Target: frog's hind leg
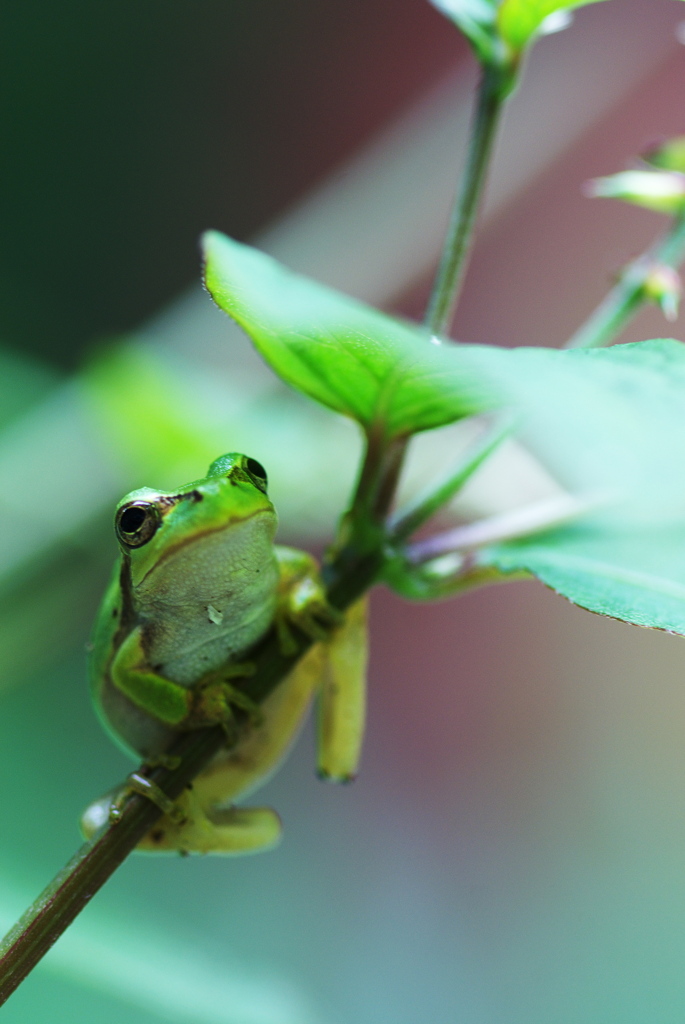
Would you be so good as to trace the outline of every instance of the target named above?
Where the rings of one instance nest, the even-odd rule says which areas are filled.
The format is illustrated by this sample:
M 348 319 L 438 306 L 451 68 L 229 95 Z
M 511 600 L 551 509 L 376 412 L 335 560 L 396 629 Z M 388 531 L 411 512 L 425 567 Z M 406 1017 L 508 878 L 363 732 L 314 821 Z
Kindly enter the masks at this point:
M 348 782 L 353 780 L 357 773 L 364 733 L 366 704 L 367 624 L 367 599 L 363 598 L 347 610 L 343 622 L 322 646 L 325 654 L 318 704 L 318 770 L 321 778 L 336 782 Z
M 279 842 L 281 834 L 281 822 L 276 812 L 268 808 L 216 807 L 204 808 L 196 793 L 188 788 L 176 804 L 177 812 L 173 817 L 164 814 L 136 848 L 145 852 L 169 852 L 237 855 L 265 850 L 274 846 Z
M 367 603 L 364 597 L 343 614 L 329 605 L 316 561 L 305 552 L 285 547 L 276 547 L 280 573 L 279 596 L 276 624 L 283 653 L 294 653 L 298 648 L 290 627 L 294 625 L 317 643 L 314 649 L 320 651 L 321 663 L 318 672 L 318 770 L 321 778 L 341 782 L 351 781 L 357 773 L 365 724 L 367 641 Z

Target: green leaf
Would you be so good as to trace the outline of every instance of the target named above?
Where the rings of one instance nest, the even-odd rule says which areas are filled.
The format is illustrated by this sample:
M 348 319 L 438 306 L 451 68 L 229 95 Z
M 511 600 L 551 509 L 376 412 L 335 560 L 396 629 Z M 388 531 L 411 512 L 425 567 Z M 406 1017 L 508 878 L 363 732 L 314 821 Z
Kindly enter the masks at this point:
M 464 369 L 453 359 L 453 346 L 433 344 L 424 330 L 392 318 L 313 281 L 291 273 L 265 254 L 212 231 L 204 235 L 206 286 L 217 304 L 244 328 L 265 360 L 284 381 L 331 409 L 354 418 L 367 429 L 382 428 L 388 438 L 440 426 L 488 407 L 491 400 L 475 379 L 467 380 Z
M 585 185 L 585 193 L 591 197 L 614 198 L 659 212 L 676 216 L 685 212 L 685 175 L 672 171 L 632 170 L 592 180 Z
M 533 41 L 535 37 L 544 27 L 545 20 L 553 15 L 593 3 L 599 0 L 502 0 L 497 11 L 497 27 L 502 38 L 516 54 L 520 54 Z
M 522 422 L 521 439 L 562 485 L 574 494 L 596 502 L 591 511 L 572 524 L 522 539 L 491 545 L 478 552 L 477 563 L 506 572 L 529 571 L 570 600 L 590 610 L 641 625 L 685 633 L 685 474 L 681 470 L 685 448 L 685 346 L 677 341 L 659 340 L 607 349 L 566 351 L 519 349 L 510 351 L 468 348 L 458 354 L 498 392 L 500 403 L 517 412 Z
M 263 255 L 214 234 L 208 238 L 208 287 L 218 302 L 246 328 L 265 357 L 284 379 L 333 409 L 353 416 L 366 426 L 382 418 L 390 434 L 446 423 L 470 410 L 506 409 L 521 423 L 520 438 L 564 488 L 590 503 L 591 510 L 577 523 L 526 539 L 494 544 L 479 550 L 475 565 L 504 572 L 530 571 L 573 601 L 589 609 L 644 625 L 685 632 L 685 473 L 680 472 L 685 448 L 685 345 L 668 339 L 598 350 L 501 349 L 487 346 L 429 346 L 423 333 L 288 272 Z
M 480 60 L 487 65 L 492 59 L 497 37 L 496 26 L 497 0 L 431 0 L 432 4 L 453 22 L 470 42 Z
M 685 634 L 685 535 L 682 527 L 657 525 L 643 529 L 613 530 L 604 525 L 588 523 L 556 530 L 531 540 L 499 545 L 482 553 L 482 562 L 506 572 L 527 570 L 575 604 L 595 612 L 635 624 Z

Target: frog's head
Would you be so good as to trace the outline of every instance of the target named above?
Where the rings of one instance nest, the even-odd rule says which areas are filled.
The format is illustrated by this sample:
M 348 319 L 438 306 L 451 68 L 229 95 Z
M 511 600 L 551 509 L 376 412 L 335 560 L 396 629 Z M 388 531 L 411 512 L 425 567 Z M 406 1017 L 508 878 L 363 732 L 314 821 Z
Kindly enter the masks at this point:
M 189 545 L 218 534 L 228 536 L 241 532 L 235 529 L 253 519 L 255 528 L 247 533 L 266 534 L 270 543 L 276 530 L 277 516 L 267 493 L 267 475 L 260 463 L 244 454 L 230 453 L 219 458 L 212 463 L 205 478 L 188 484 L 173 492 L 163 492 L 144 487 L 126 495 L 117 506 L 115 517 L 115 530 L 123 553 L 130 559 L 132 580 L 135 587 L 151 570 Z

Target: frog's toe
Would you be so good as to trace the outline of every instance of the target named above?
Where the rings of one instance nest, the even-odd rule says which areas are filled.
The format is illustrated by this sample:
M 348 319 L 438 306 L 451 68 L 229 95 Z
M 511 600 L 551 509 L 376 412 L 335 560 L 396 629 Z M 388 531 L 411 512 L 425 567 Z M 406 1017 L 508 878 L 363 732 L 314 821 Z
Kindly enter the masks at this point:
M 280 839 L 282 827 L 277 813 L 269 808 L 244 808 L 236 807 L 204 809 L 192 791 L 187 791 L 182 799 L 185 820 L 180 824 L 165 816 L 152 828 L 136 849 L 146 852 L 163 852 L 237 855 L 265 850 L 276 845 Z
M 260 707 L 245 694 L 225 680 L 218 680 L 197 688 L 197 694 L 193 711 L 193 724 L 201 726 L 205 725 L 220 724 L 233 731 L 235 724 L 234 708 L 238 709 L 244 713 L 252 726 L 262 725 L 263 715 Z

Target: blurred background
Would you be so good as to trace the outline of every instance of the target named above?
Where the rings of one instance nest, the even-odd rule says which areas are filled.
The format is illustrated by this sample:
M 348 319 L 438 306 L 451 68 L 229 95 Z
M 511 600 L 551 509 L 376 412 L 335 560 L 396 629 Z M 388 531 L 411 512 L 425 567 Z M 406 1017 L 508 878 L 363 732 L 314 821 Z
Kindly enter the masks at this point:
M 0 324 L 0 926 L 9 925 L 80 843 L 76 823 L 84 805 L 131 769 L 99 728 L 85 694 L 84 644 L 114 553 L 110 509 L 121 494 L 141 484 L 172 487 L 200 475 L 219 452 L 239 449 L 265 462 L 282 519 L 281 539 L 321 549 L 353 478 L 359 442 L 352 426 L 282 388 L 199 288 L 198 234 L 209 226 L 261 245 L 290 265 L 390 310 L 421 316 L 463 152 L 475 68 L 465 43 L 424 0 L 161 3 L 27 0 L 3 13 L 2 127 L 5 143 Z M 285 818 L 285 838 L 277 852 L 238 860 L 132 857 L 4 1009 L 5 1021 L 275 1024 L 415 1024 L 429 1019 L 478 1024 L 681 1024 L 685 1014 L 685 684 L 683 640 L 590 616 L 531 582 L 484 590 L 439 606 L 410 606 L 379 590 L 373 599 L 369 729 L 362 774 L 355 786 L 334 790 L 315 781 L 310 732 L 260 796 Z M 622 169 L 654 139 L 683 132 L 683 6 L 675 0 L 614 0 L 582 9 L 569 30 L 539 41 L 507 119 L 492 177 L 488 206 L 453 333 L 462 340 L 505 345 L 560 345 L 600 299 L 619 269 L 663 228 L 659 215 L 581 196 L 583 180 Z M 409 485 L 449 457 L 460 438 L 446 430 L 422 439 L 409 470 Z M 627 340 L 684 333 L 649 310 L 631 325 Z M 498 509 L 504 500 L 485 475 L 468 499 L 470 516 Z M 534 468 L 520 463 L 505 500 L 525 500 L 539 485 Z

